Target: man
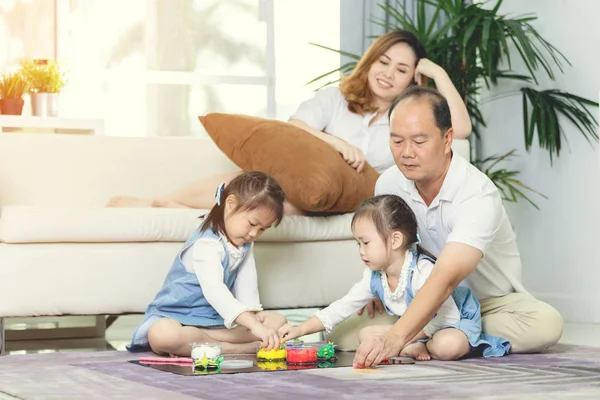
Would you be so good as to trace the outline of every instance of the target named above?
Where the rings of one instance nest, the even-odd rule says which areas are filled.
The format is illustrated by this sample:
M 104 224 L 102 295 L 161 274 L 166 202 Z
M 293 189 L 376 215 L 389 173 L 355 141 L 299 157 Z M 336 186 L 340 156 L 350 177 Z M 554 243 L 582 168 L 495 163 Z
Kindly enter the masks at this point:
M 354 362 L 355 366 L 370 366 L 378 364 L 385 358 L 398 355 L 402 347 L 409 343 L 432 318 L 444 301 L 459 284 L 469 286 L 481 304 L 483 331 L 488 334 L 505 338 L 511 342 L 511 352 L 520 353 L 540 351 L 555 344 L 562 334 L 563 320 L 556 310 L 527 293 L 521 282 L 521 262 L 514 234 L 497 189 L 491 180 L 464 159 L 452 153 L 453 131 L 447 102 L 436 90 L 414 86 L 398 97 L 390 109 L 391 149 L 397 166 L 385 171 L 377 182 L 375 194 L 395 193 L 405 200 L 416 214 L 422 246 L 439 258 L 429 279 L 417 294 L 405 313 L 385 335 L 369 337 L 359 345 Z

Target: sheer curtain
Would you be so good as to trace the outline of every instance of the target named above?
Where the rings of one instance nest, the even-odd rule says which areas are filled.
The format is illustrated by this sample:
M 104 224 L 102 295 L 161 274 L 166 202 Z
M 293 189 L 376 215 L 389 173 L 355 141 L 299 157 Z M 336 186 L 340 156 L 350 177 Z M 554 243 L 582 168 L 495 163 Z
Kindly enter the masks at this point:
M 104 118 L 108 136 L 201 136 L 206 135 L 196 117 L 210 112 L 238 113 L 285 120 L 311 92 L 304 84 L 325 70 L 337 68 L 339 58 L 336 53 L 327 54 L 321 49 L 307 43 L 312 42 L 339 49 L 339 16 L 340 0 L 274 1 L 270 0 L 56 0 L 59 23 L 57 27 L 58 58 L 64 61 L 71 73 L 61 104 L 63 110 L 73 116 L 98 116 Z M 311 22 L 311 29 L 306 29 L 307 20 Z M 304 62 L 315 59 L 319 62 Z

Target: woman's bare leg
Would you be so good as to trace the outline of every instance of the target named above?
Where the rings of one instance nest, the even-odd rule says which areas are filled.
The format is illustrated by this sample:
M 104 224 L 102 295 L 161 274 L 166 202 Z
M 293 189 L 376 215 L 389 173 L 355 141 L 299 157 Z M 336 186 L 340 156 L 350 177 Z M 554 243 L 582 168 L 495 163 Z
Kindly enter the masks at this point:
M 120 208 L 179 208 L 210 209 L 214 206 L 216 189 L 221 183 L 228 184 L 231 180 L 240 175 L 243 171 L 236 171 L 234 172 L 208 177 L 187 185 L 168 195 L 151 199 L 147 199 L 125 196 L 118 196 L 113 198 L 107 203 L 107 207 Z M 286 201 L 284 205 L 284 215 L 288 216 L 295 215 L 306 215 L 306 212 Z
M 187 185 L 167 195 L 151 199 L 147 199 L 124 196 L 118 196 L 111 199 L 106 206 L 110 207 L 151 207 L 208 209 L 212 208 L 215 203 L 215 195 L 217 187 L 222 183 L 228 184 L 231 180 L 240 175 L 243 171 L 234 171 L 225 174 L 217 175 L 204 178 Z

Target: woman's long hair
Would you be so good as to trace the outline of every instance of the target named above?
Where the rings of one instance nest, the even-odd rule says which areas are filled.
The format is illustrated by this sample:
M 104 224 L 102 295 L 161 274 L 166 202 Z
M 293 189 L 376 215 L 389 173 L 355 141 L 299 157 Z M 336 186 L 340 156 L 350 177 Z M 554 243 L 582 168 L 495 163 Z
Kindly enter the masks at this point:
M 426 58 L 426 52 L 424 47 L 414 34 L 408 31 L 402 30 L 398 30 L 384 34 L 371 44 L 350 75 L 343 77 L 339 86 L 340 89 L 348 103 L 348 110 L 356 114 L 363 115 L 367 113 L 372 113 L 377 111 L 378 107 L 375 102 L 375 97 L 368 84 L 368 74 L 371 67 L 389 48 L 399 43 L 405 43 L 411 47 L 415 54 L 417 63 L 422 58 Z

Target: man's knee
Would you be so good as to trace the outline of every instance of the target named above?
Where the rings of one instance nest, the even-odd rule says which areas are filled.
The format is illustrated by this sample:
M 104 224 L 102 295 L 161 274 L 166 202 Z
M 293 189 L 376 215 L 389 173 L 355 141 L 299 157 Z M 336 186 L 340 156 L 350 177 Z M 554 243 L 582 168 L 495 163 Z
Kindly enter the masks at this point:
M 543 302 L 539 302 L 533 316 L 534 320 L 530 331 L 515 340 L 511 341 L 511 352 L 516 353 L 530 353 L 542 351 L 558 343 L 562 335 L 564 324 L 561 314 L 553 307 Z
M 541 329 L 538 333 L 540 337 L 541 350 L 548 348 L 558 343 L 563 333 L 564 321 L 560 313 L 555 308 L 545 303 L 541 303 L 545 305 L 538 310 L 538 325 Z
M 391 328 L 391 324 L 390 326 L 383 327 L 379 325 L 374 325 L 376 326 L 367 326 L 361 329 L 360 330 L 358 336 L 359 343 L 363 342 L 367 339 L 372 336 L 385 334 L 385 332 Z

